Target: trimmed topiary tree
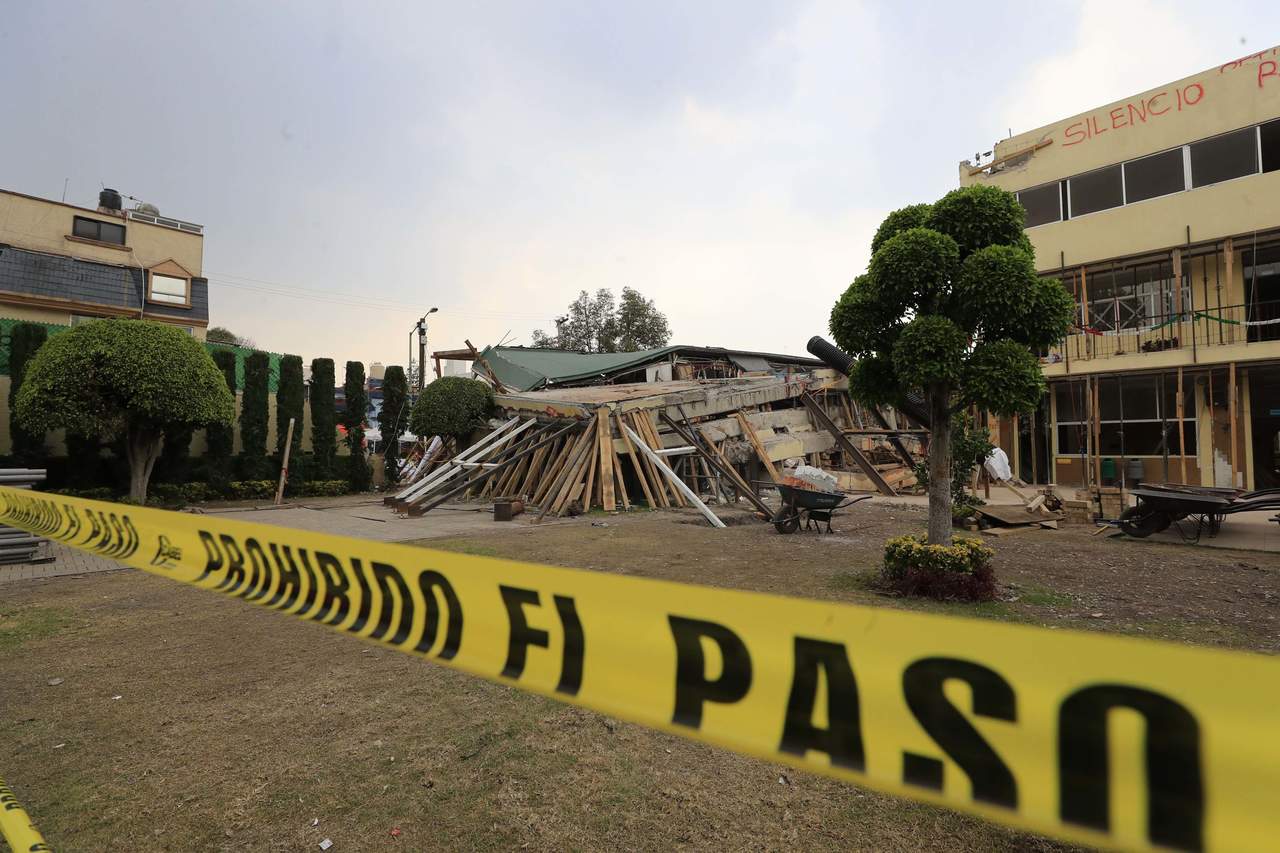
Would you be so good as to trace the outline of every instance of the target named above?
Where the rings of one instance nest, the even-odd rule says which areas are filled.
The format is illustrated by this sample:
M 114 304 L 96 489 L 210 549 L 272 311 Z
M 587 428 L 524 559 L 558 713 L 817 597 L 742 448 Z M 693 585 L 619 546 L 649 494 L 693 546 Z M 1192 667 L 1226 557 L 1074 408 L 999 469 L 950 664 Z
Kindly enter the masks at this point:
M 491 387 L 482 381 L 461 377 L 443 377 L 431 383 L 419 396 L 413 407 L 409 424 L 412 431 L 423 437 L 431 436 L 452 437 L 461 442 L 474 430 L 485 426 L 485 421 L 494 408 L 494 396 Z
M 332 359 L 320 358 L 312 360 L 310 397 L 312 449 L 315 460 L 317 479 L 328 479 L 332 477 L 337 444 L 334 363 Z
M 285 355 L 280 359 L 279 378 L 276 399 L 276 410 L 277 454 L 283 456 L 290 418 L 294 419 L 294 433 L 290 454 L 291 460 L 299 455 L 302 438 L 305 390 L 301 357 L 296 355 Z
M 211 468 L 211 478 L 216 478 L 228 483 L 232 479 L 230 466 L 234 450 L 234 427 L 230 423 L 209 425 L 206 433 L 207 453 Z M 224 378 L 225 385 L 234 399 L 237 384 L 236 373 L 236 353 L 230 350 L 218 349 L 212 352 L 212 359 Z
M 101 440 L 123 439 L 130 472 L 130 498 L 144 503 L 152 470 L 161 453 L 165 437 L 194 428 L 231 423 L 234 403 L 222 376 L 202 344 L 174 326 L 139 320 L 107 320 L 83 324 L 48 340 L 30 362 L 15 405 L 23 427 L 34 432 L 61 428 Z
M 929 458 L 929 543 L 946 546 L 952 541 L 951 424 L 955 412 L 972 405 L 1004 416 L 1033 411 L 1046 387 L 1035 351 L 1059 341 L 1069 329 L 1073 300 L 1057 279 L 1037 277 L 1031 245 L 1023 232 L 1025 212 L 1012 194 L 991 186 L 972 186 L 953 191 L 933 205 L 915 205 L 890 214 L 875 235 L 873 255 L 867 273 L 856 278 L 834 307 L 829 325 L 837 344 L 858 358 L 850 376 L 851 392 L 870 404 L 895 404 L 910 390 L 925 395 L 932 419 Z
M 34 432 L 24 429 L 16 415 L 16 399 L 24 380 L 28 363 L 48 338 L 48 331 L 44 325 L 23 322 L 16 324 L 10 332 L 9 355 L 9 370 L 11 381 L 8 400 L 9 405 L 12 454 L 21 464 L 29 465 L 43 457 L 45 435 L 44 431 Z
M 385 477 L 387 486 L 395 485 L 399 479 L 399 441 L 407 426 L 409 418 L 409 391 L 407 379 L 403 369 L 398 366 L 388 366 L 385 371 L 382 387 L 383 399 L 380 420 L 380 424 L 383 447 Z
M 242 473 L 249 479 L 261 478 L 270 475 L 266 457 L 269 428 L 269 386 L 270 360 L 267 352 L 255 351 L 244 360 L 244 385 L 241 399 L 240 428 L 242 447 L 242 457 L 246 467 Z
M 364 449 L 365 434 L 364 427 L 366 412 L 368 405 L 368 396 L 365 386 L 365 371 L 362 362 L 347 361 L 344 385 L 345 407 L 342 417 L 342 422 L 347 431 L 346 439 L 350 454 L 348 460 L 348 480 L 352 490 L 358 492 L 367 491 L 371 484 L 371 471 Z

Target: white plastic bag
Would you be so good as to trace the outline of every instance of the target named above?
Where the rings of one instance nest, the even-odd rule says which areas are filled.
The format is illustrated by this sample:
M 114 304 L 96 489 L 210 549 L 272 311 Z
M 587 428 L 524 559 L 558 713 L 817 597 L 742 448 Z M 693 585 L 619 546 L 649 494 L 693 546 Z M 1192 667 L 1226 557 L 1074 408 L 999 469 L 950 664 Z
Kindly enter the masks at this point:
M 995 447 L 985 460 L 984 467 L 992 479 L 996 481 L 1002 481 L 1011 480 L 1013 476 L 1006 453 L 999 447 Z

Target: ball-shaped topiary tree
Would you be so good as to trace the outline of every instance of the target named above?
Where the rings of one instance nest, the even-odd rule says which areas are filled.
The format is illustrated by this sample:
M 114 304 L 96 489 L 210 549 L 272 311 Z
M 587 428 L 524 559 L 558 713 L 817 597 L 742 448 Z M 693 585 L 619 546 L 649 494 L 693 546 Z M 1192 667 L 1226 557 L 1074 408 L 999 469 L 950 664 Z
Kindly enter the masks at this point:
M 409 424 L 412 431 L 422 437 L 437 435 L 462 440 L 476 428 L 483 427 L 486 419 L 494 407 L 494 396 L 491 387 L 482 381 L 461 377 L 443 377 L 429 384 L 419 396 L 412 410 Z
M 174 326 L 139 320 L 106 320 L 83 324 L 49 339 L 30 362 L 16 402 L 18 417 L 26 429 L 34 432 L 64 428 L 74 433 L 109 441 L 123 437 L 130 471 L 130 498 L 145 502 L 148 481 L 167 434 L 232 422 L 234 403 L 223 376 L 201 343 Z
M 1031 245 L 1023 232 L 1025 212 L 1012 194 L 991 186 L 972 186 L 953 191 L 933 205 L 914 205 L 890 214 L 875 235 L 868 272 L 855 279 L 833 308 L 829 327 L 838 344 L 858 359 L 850 375 L 851 392 L 870 404 L 893 404 L 911 390 L 925 395 L 932 419 L 929 460 L 929 543 L 947 545 L 952 539 L 950 430 L 954 413 L 971 405 L 1005 416 L 1034 410 L 1046 387 L 1035 351 L 1057 342 L 1068 332 L 1073 300 L 1058 281 L 1037 277 Z
M 25 322 L 16 324 L 10 332 L 9 359 L 9 372 L 11 380 L 9 395 L 11 443 L 13 456 L 23 464 L 29 465 L 39 460 L 43 453 L 45 436 L 43 432 L 33 433 L 23 428 L 16 415 L 16 399 L 24 380 L 27 364 L 48 338 L 48 329 L 43 325 Z

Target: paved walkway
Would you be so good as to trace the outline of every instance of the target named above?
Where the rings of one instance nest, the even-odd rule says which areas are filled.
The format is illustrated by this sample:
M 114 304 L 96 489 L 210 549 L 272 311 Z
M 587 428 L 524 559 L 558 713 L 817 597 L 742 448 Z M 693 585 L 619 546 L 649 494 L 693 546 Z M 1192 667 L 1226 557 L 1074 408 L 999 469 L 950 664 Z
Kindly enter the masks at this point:
M 113 571 L 124 567 L 123 564 L 76 549 L 58 542 L 50 542 L 48 546 L 50 554 L 56 558 L 53 562 L 39 563 L 24 563 L 0 565 L 0 584 L 11 581 L 85 574 L 104 571 Z

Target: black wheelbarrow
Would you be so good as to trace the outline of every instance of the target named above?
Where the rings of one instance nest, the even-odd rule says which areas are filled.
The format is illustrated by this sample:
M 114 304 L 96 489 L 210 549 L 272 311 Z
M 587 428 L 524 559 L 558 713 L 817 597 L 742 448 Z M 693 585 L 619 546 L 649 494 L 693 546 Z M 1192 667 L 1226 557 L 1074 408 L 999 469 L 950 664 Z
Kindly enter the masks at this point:
M 872 495 L 860 495 L 846 499 L 845 495 L 798 488 L 790 485 L 768 483 L 778 489 L 783 503 L 772 520 L 776 530 L 783 535 L 799 531 L 802 519 L 806 529 L 814 529 L 821 533 L 821 523 L 826 523 L 826 532 L 832 533 L 831 519 L 835 512 L 863 500 L 869 499 Z

